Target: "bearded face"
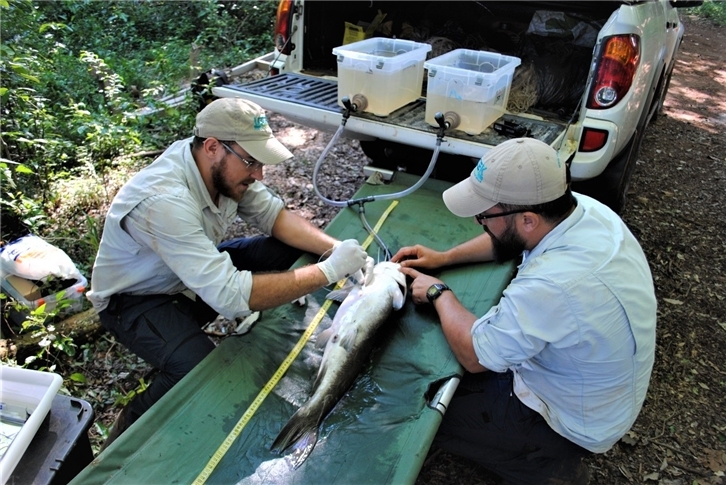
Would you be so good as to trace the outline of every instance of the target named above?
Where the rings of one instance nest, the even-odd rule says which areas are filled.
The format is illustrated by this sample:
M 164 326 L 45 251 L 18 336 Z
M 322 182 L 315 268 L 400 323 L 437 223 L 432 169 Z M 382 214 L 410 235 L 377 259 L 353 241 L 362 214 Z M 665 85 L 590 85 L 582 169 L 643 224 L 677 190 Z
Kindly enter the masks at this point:
M 212 166 L 211 171 L 213 187 L 220 194 L 237 202 L 241 201 L 249 185 L 255 182 L 254 178 L 250 176 L 246 177 L 238 183 L 234 184 L 230 183 L 230 180 L 234 180 L 234 175 L 230 169 L 226 155 L 220 162 Z
M 513 260 L 519 257 L 526 248 L 526 244 L 523 238 L 517 233 L 514 222 L 507 219 L 505 231 L 497 238 L 486 225 L 483 226 L 485 231 L 489 234 L 492 240 L 494 257 L 497 263 L 501 263 Z

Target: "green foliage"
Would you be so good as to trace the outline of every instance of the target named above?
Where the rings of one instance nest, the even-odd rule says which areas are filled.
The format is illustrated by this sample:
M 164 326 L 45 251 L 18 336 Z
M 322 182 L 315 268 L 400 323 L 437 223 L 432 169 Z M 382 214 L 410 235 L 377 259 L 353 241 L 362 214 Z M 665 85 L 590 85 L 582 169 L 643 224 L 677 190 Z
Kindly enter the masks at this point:
M 110 201 L 119 185 L 151 158 L 140 158 L 135 154 L 167 147 L 171 142 L 190 135 L 199 102 L 190 96 L 184 104 L 152 116 L 137 116 L 140 107 L 162 107 L 161 97 L 176 94 L 203 71 L 235 66 L 271 50 L 276 1 L 262 1 L 61 0 L 44 3 L 30 0 L 0 0 L 0 210 L 2 217 L 0 240 L 9 241 L 29 233 L 37 234 L 64 250 L 83 273 L 89 276 L 101 236 L 103 207 Z M 66 303 L 61 302 L 60 308 L 48 313 L 42 308 L 32 311 L 22 329 L 38 337 L 40 344 L 29 365 L 58 365 L 64 356 L 75 356 L 74 341 L 58 333 L 51 322 Z M 68 385 L 83 386 L 82 372 L 73 372 Z M 144 382 L 133 392 L 142 392 Z
M 705 0 L 701 6 L 689 9 L 689 13 L 708 18 L 710 18 L 720 25 L 726 25 L 726 2 L 721 1 Z
M 21 333 L 27 333 L 33 338 L 38 340 L 38 348 L 35 354 L 26 358 L 23 367 L 34 366 L 39 370 L 45 370 L 54 371 L 63 355 L 74 357 L 77 348 L 72 338 L 59 332 L 52 322 L 56 316 L 72 304 L 70 299 L 63 298 L 58 300 L 54 309 L 47 311 L 45 303 L 30 311 L 26 306 L 19 303 L 12 303 L 16 311 L 27 312 L 27 316 L 21 325 Z
M 114 404 L 115 406 L 124 407 L 130 403 L 136 396 L 146 391 L 148 387 L 148 383 L 145 382 L 144 378 L 139 378 L 139 386 L 135 389 L 132 390 L 127 393 L 123 393 L 118 395 Z
M 101 182 L 118 158 L 136 152 L 165 146 L 190 132 L 195 113 L 192 99 L 185 107 L 168 112 L 160 119 L 141 119 L 133 114 L 143 105 L 157 105 L 159 96 L 176 93 L 201 71 L 237 65 L 270 49 L 276 1 L 122 1 L 65 0 L 50 2 L 33 2 L 29 0 L 7 0 L 0 3 L 2 22 L 0 53 L 0 137 L 0 181 L 2 185 L 0 208 L 3 214 L 2 239 L 10 240 L 29 232 L 45 235 L 67 225 L 63 218 L 58 225 L 55 210 L 65 194 L 54 192 L 57 187 L 69 186 L 58 182 L 90 175 Z

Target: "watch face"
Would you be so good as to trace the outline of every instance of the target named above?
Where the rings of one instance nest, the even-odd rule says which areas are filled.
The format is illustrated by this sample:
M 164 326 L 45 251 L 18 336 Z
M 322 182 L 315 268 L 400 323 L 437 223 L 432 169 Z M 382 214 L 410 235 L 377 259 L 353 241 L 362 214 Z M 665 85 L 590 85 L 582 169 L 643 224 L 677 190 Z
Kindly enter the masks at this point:
M 430 286 L 426 293 L 428 301 L 432 303 L 433 303 L 434 300 L 439 297 L 442 291 L 442 290 L 445 286 L 441 284 L 435 284 L 431 286 Z
M 436 283 L 429 287 L 426 293 L 427 298 L 431 304 L 435 300 L 441 295 L 443 291 L 450 290 L 450 288 L 445 284 L 440 283 Z

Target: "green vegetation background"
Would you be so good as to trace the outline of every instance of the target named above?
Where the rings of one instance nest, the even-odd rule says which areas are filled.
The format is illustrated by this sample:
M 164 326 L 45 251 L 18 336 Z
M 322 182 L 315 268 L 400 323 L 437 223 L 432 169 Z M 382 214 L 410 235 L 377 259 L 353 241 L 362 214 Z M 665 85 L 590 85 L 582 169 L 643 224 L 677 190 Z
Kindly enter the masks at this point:
M 233 67 L 272 50 L 272 37 L 277 1 L 161 1 L 139 0 L 109 1 L 73 0 L 52 1 L 0 0 L 0 75 L 1 137 L 0 181 L 2 185 L 0 239 L 7 242 L 31 232 L 41 236 L 67 252 L 85 275 L 89 275 L 100 234 L 103 205 L 110 201 L 113 185 L 123 183 L 124 174 L 134 169 L 133 165 L 149 163 L 154 158 L 129 156 L 136 153 L 164 148 L 173 140 L 189 136 L 199 101 L 191 99 L 179 108 L 166 110 L 162 116 L 139 117 L 133 114 L 142 106 L 158 106 L 158 99 L 179 91 L 206 70 Z

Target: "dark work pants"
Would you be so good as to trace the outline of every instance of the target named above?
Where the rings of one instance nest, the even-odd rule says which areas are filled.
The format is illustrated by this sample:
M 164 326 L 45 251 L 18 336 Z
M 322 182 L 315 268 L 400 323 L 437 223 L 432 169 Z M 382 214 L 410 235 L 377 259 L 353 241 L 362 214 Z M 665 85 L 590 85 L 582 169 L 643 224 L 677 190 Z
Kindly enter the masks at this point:
M 195 302 L 181 294 L 173 295 L 138 295 L 118 294 L 113 296 L 107 308 L 99 313 L 101 323 L 119 342 L 159 371 L 145 392 L 139 394 L 129 403 L 126 415 L 125 427 L 133 423 L 214 349 L 214 344 L 201 329 L 204 324 L 216 318 L 217 313 L 199 298 Z M 219 244 L 218 249 L 229 253 L 236 268 L 253 272 L 286 270 L 302 255 L 301 251 L 286 245 L 273 238 L 259 236 L 252 238 L 241 238 Z
M 485 372 L 478 374 L 466 373 L 448 407 L 434 441 L 435 445 L 453 454 L 465 457 L 476 462 L 514 484 L 568 483 L 577 472 L 583 458 L 592 453 L 563 437 L 550 428 L 542 416 L 522 403 L 513 392 L 513 372 L 500 373 Z

